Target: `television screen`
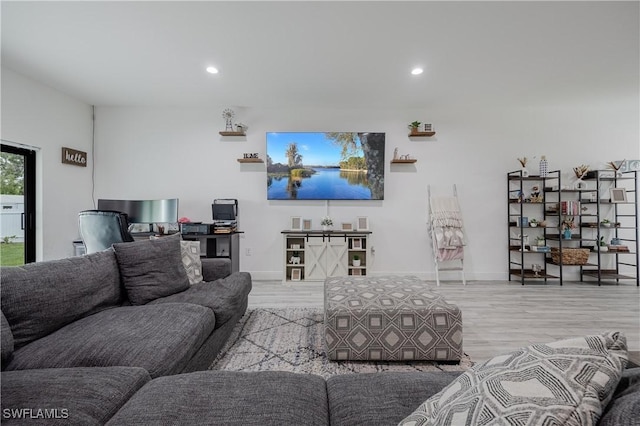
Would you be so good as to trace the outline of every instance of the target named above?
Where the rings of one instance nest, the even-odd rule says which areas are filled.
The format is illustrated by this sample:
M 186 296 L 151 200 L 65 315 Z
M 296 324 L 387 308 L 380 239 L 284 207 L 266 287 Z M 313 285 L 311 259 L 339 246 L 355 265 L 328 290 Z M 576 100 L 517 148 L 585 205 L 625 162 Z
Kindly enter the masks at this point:
M 266 136 L 267 170 L 267 199 L 275 200 L 384 200 L 384 177 L 385 133 L 333 132 L 268 132 Z
M 110 210 L 119 211 L 127 214 L 129 223 L 176 223 L 178 220 L 178 207 L 179 199 L 148 200 L 121 200 L 99 199 L 97 206 L 99 210 Z

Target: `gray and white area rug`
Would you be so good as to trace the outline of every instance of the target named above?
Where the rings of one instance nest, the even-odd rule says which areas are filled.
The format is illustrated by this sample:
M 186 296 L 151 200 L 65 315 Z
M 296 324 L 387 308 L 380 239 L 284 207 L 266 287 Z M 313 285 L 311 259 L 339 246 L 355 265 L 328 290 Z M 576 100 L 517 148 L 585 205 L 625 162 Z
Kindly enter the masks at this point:
M 329 361 L 326 355 L 323 342 L 324 326 L 324 317 L 323 310 L 319 308 L 298 308 L 277 309 L 250 309 L 238 323 L 224 348 L 211 366 L 210 370 L 247 371 L 264 371 L 271 370 L 320 375 L 325 378 L 340 374 L 391 371 L 400 372 L 431 371 L 464 371 L 472 366 L 471 360 L 465 355 L 459 364 L 445 364 L 429 361 L 399 362 Z

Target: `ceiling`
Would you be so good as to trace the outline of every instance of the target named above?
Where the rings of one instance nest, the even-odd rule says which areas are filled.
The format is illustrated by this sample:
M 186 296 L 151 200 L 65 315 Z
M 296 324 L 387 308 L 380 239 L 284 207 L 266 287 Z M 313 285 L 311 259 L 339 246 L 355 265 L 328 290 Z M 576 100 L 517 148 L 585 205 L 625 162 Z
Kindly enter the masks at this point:
M 499 2 L 363 1 L 285 2 L 281 1 L 113 2 L 2 1 L 2 65 L 93 105 L 206 107 L 223 105 L 244 107 L 425 108 L 444 105 L 580 102 L 589 98 L 639 96 L 639 2 Z M 409 70 L 418 65 L 426 70 L 421 76 L 412 76 Z M 204 69 L 212 64 L 221 71 L 216 75 L 207 74 Z

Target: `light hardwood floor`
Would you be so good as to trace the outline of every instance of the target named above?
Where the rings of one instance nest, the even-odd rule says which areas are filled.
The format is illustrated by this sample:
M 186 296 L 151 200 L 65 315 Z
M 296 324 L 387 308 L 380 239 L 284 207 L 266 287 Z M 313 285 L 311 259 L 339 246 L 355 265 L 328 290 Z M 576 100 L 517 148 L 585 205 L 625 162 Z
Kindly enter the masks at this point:
M 629 351 L 640 351 L 640 289 L 634 284 L 628 284 L 599 286 L 589 283 L 565 283 L 562 287 L 556 284 L 544 285 L 523 285 L 513 282 L 470 281 L 464 286 L 458 282 L 442 282 L 439 288 L 432 282 L 432 288 L 460 307 L 463 314 L 463 350 L 476 362 L 483 361 L 495 355 L 536 343 L 543 343 L 579 335 L 596 334 L 611 330 L 621 331 L 626 335 Z M 323 307 L 323 282 L 300 282 L 284 284 L 280 281 L 254 281 L 252 291 L 249 297 L 249 308 L 268 307 Z

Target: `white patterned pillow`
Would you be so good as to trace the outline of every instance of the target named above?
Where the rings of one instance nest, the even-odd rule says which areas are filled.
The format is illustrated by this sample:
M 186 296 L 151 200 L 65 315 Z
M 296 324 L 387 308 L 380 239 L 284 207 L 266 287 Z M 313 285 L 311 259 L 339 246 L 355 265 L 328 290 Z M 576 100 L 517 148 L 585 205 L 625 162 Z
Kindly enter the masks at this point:
M 203 281 L 202 272 L 202 263 L 200 257 L 200 241 L 183 241 L 181 243 L 181 249 L 182 261 L 187 273 L 188 278 L 191 285 L 198 283 Z
M 612 396 L 627 362 L 626 338 L 620 332 L 611 332 L 603 335 L 587 336 L 527 347 L 508 354 L 495 357 L 468 370 L 437 394 L 428 399 L 399 424 L 403 426 L 437 425 L 595 425 L 602 414 Z

